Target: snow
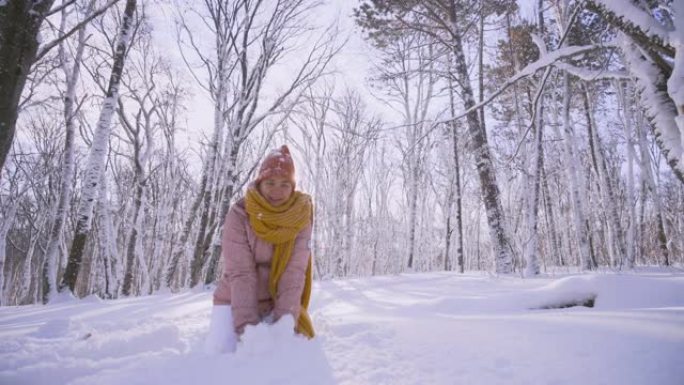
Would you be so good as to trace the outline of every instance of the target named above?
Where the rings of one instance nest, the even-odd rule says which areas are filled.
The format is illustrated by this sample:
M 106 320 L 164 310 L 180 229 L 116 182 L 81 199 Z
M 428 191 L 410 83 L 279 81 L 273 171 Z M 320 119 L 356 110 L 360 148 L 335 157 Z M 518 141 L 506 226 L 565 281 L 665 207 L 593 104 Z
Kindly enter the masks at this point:
M 679 129 L 680 135 L 681 147 L 684 148 L 684 27 L 680 22 L 676 29 L 670 32 L 670 39 L 671 43 L 675 49 L 675 54 L 673 62 L 673 69 L 667 84 L 668 93 L 678 109 L 678 115 L 675 119 L 676 124 Z M 684 2 L 679 2 L 674 2 L 672 6 L 675 15 L 684 15 Z M 682 154 L 678 164 L 684 164 L 684 152 Z
M 684 372 L 684 273 L 678 271 L 642 271 L 638 273 L 602 273 L 526 279 L 475 274 L 434 273 L 316 282 L 311 309 L 318 337 L 310 341 L 292 334 L 293 320 L 288 317 L 275 324 L 248 327 L 235 353 L 208 355 L 202 350 L 211 312 L 211 290 L 196 291 L 105 301 L 92 297 L 49 304 L 0 308 L 0 384 L 9 384 L 347 384 L 628 384 L 681 384 Z M 542 308 L 564 303 L 581 302 L 595 297 L 595 307 Z
M 612 71 L 603 69 L 599 70 L 595 70 L 585 67 L 574 66 L 570 64 L 562 62 L 555 62 L 554 66 L 579 78 L 589 82 L 601 79 L 632 79 L 626 71 Z
M 676 108 L 667 102 L 668 96 L 658 88 L 660 72 L 652 62 L 644 59 L 635 44 L 630 41 L 627 37 L 621 36 L 623 54 L 626 62 L 635 76 L 637 85 L 641 93 L 641 100 L 648 113 L 657 124 L 654 124 L 657 140 L 662 141 L 662 147 L 669 152 L 665 154 L 668 162 L 677 161 L 676 167 L 684 173 L 684 142 L 683 133 L 678 126 L 682 123 L 678 118 Z
M 654 18 L 652 16 L 636 6 L 629 0 L 599 0 L 596 2 L 603 5 L 609 10 L 613 12 L 618 16 L 638 27 L 648 35 L 651 36 L 657 37 L 666 44 L 669 44 L 669 30 L 662 25 Z

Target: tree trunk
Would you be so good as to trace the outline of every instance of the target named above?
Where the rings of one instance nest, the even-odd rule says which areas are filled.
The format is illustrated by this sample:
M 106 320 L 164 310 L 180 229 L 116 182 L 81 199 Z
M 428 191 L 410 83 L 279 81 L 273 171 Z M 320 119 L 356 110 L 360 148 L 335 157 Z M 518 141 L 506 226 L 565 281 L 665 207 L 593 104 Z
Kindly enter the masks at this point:
M 456 121 L 452 121 L 450 133 L 452 141 L 453 157 L 454 162 L 453 179 L 455 183 L 456 226 L 457 236 L 457 240 L 456 257 L 460 273 L 464 273 L 464 251 L 463 228 L 463 213 L 461 180 L 460 176 L 459 137 L 458 126 Z M 449 82 L 450 114 L 455 117 L 455 101 L 453 89 L 453 83 L 450 77 Z
M 133 29 L 136 0 L 127 0 L 122 21 L 122 25 L 117 42 L 113 65 L 106 96 L 94 135 L 91 149 L 89 154 L 83 182 L 81 204 L 79 210 L 75 233 L 70 252 L 66 269 L 60 284 L 60 291 L 68 288 L 73 293 L 83 256 L 83 251 L 91 226 L 91 219 L 99 184 L 104 174 L 105 163 L 111 127 L 111 120 L 117 105 L 119 94 L 119 86 L 125 61 L 127 48 Z
M 534 124 L 534 141 L 535 157 L 532 162 L 531 179 L 532 186 L 525 186 L 530 188 L 527 201 L 527 230 L 528 238 L 524 246 L 525 259 L 526 263 L 525 276 L 534 276 L 540 273 L 538 253 L 538 217 L 540 196 L 541 174 L 543 163 L 543 96 L 538 102 L 536 117 Z
M 580 171 L 579 164 L 575 150 L 577 148 L 576 141 L 572 128 L 570 114 L 570 102 L 572 95 L 572 89 L 570 85 L 570 79 L 568 73 L 563 73 L 563 130 L 562 134 L 564 147 L 563 155 L 565 160 L 568 182 L 570 187 L 571 193 L 573 212 L 573 216 L 580 258 L 580 268 L 583 270 L 591 270 L 592 265 L 591 260 L 591 250 L 583 204 L 582 203 L 584 198 L 580 192 L 581 184 L 579 175 Z
M 657 233 L 658 247 L 661 259 L 665 265 L 669 265 L 668 232 L 665 221 L 663 219 L 663 209 L 661 199 L 656 186 L 650 160 L 651 158 L 647 143 L 646 132 L 646 125 L 643 121 L 643 115 L 640 114 L 637 126 L 637 136 L 640 153 L 641 162 L 640 166 L 641 170 L 640 174 L 643 182 L 651 193 L 657 224 Z
M 541 173 L 542 171 L 541 179 L 543 195 L 543 199 L 545 207 L 545 216 L 551 239 L 551 251 L 552 255 L 557 256 L 557 263 L 561 266 L 566 265 L 562 253 L 561 246 L 559 240 L 560 236 L 557 230 L 556 221 L 551 200 L 550 190 L 548 184 L 548 179 L 544 164 L 542 164 Z
M 408 269 L 413 269 L 414 257 L 416 246 L 416 236 L 417 214 L 418 190 L 418 180 L 417 180 L 419 171 L 417 165 L 412 165 L 412 169 L 410 185 L 409 196 L 409 252 L 407 265 Z M 410 146 L 417 146 L 417 143 L 409 143 Z
M 65 139 L 61 172 L 61 184 L 59 192 L 58 204 L 52 226 L 48 237 L 45 259 L 44 282 L 46 283 L 43 288 L 43 303 L 47 303 L 57 292 L 57 254 L 66 216 L 70 209 L 74 171 L 74 144 L 75 126 L 74 122 L 76 113 L 74 104 L 76 100 L 76 86 L 80 73 L 80 68 L 85 45 L 85 26 L 78 33 L 78 44 L 73 66 L 70 70 L 68 69 L 63 45 L 60 45 L 60 55 L 63 61 L 64 70 L 66 77 L 66 89 L 64 99 Z M 61 32 L 63 35 L 65 18 L 63 16 Z
M 231 147 L 228 163 L 227 170 L 223 171 L 226 175 L 228 181 L 221 196 L 220 209 L 219 215 L 216 219 L 217 223 L 217 229 L 214 236 L 222 242 L 222 236 L 224 220 L 230 208 L 230 203 L 235 193 L 235 187 L 237 182 L 235 172 L 237 168 L 237 158 L 239 150 L 239 144 L 235 143 Z M 207 273 L 205 279 L 205 284 L 210 284 L 217 279 L 217 271 L 219 271 L 219 263 L 221 255 L 221 242 L 215 242 L 212 248 L 210 238 L 204 247 L 208 250 L 211 246 L 211 255 L 208 264 Z
M 8 0 L 4 6 L 0 7 L 0 171 L 3 167 L 13 142 L 21 95 L 31 68 L 35 61 L 39 44 L 38 35 L 46 13 L 51 9 L 54 0 L 33 1 L 17 0 Z
M 7 210 L 0 226 L 0 306 L 8 304 L 6 302 L 4 287 L 5 279 L 4 269 L 6 257 L 6 245 L 7 235 L 14 221 L 17 207 L 17 202 L 13 202 Z
M 191 265 L 190 287 L 194 287 L 200 283 L 203 268 L 204 268 L 206 259 L 207 251 L 204 247 L 205 243 L 205 237 L 207 237 L 207 226 L 208 226 L 211 207 L 212 195 L 210 189 L 208 189 L 203 193 L 204 199 L 201 214 L 198 233 L 197 236 L 193 255 Z
M 535 156 L 532 163 L 531 176 L 531 187 L 527 196 L 527 239 L 524 245 L 524 258 L 526 262 L 525 276 L 534 276 L 539 274 L 540 270 L 538 252 L 539 239 L 538 234 L 540 190 L 541 184 L 541 175 L 543 164 L 543 137 L 544 115 L 544 93 L 543 95 L 544 80 L 538 83 L 540 97 L 532 107 L 536 109 L 535 120 L 532 124 L 534 129 L 534 152 Z M 544 36 L 545 30 L 544 26 L 543 7 L 543 0 L 538 0 L 538 26 L 540 35 Z M 548 73 L 544 73 L 545 80 Z M 548 68 L 545 72 L 549 72 Z
M 594 166 L 601 191 L 603 196 L 603 200 L 607 210 L 609 234 L 610 235 L 609 250 L 614 250 L 611 254 L 611 265 L 615 267 L 622 267 L 622 263 L 626 254 L 624 236 L 617 207 L 614 185 L 610 178 L 611 173 L 609 172 L 601 143 L 589 103 L 589 92 L 585 85 L 582 95 L 587 124 L 589 142 Z
M 623 88 L 622 82 L 616 81 L 615 83 L 622 106 L 623 114 L 623 129 L 625 134 L 627 149 L 627 182 L 626 201 L 629 214 L 629 220 L 627 232 L 627 239 L 625 260 L 625 264 L 628 269 L 633 269 L 635 264 L 635 244 L 637 225 L 636 201 L 635 194 L 634 167 L 635 157 L 633 133 L 634 122 L 632 110 L 635 105 L 632 100 L 628 95 L 631 95 L 630 88 Z
M 213 96 L 214 100 L 214 129 L 207 156 L 206 181 L 205 189 L 201 193 L 204 199 L 201 211 L 201 215 L 191 265 L 190 287 L 198 285 L 207 259 L 208 245 L 212 237 L 211 230 L 207 231 L 207 228 L 211 222 L 210 217 L 215 210 L 213 203 L 214 199 L 219 192 L 219 188 L 217 178 L 217 169 L 221 152 L 221 142 L 222 134 L 226 121 L 224 117 L 224 108 L 227 90 L 225 75 L 225 57 L 219 57 L 218 63 L 216 84 Z
M 103 175 L 103 178 L 98 189 L 98 205 L 97 205 L 99 224 L 98 230 L 99 244 L 99 252 L 103 264 L 104 276 L 104 294 L 107 299 L 117 298 L 120 285 L 120 280 L 117 267 L 119 258 L 116 243 L 116 237 L 114 228 L 109 210 L 109 206 L 107 200 L 107 185 L 106 180 Z
M 471 139 L 471 144 L 479 177 L 482 197 L 489 226 L 491 240 L 493 247 L 495 264 L 497 273 L 507 274 L 513 272 L 513 267 L 509 241 L 506 232 L 505 219 L 501 202 L 499 189 L 489 146 L 485 132 L 481 124 L 477 109 L 467 113 L 467 122 Z M 450 21 L 452 25 L 452 40 L 456 74 L 462 90 L 461 94 L 464 102 L 464 109 L 468 110 L 475 105 L 474 97 L 470 82 L 462 41 L 456 18 L 456 4 L 452 0 L 450 10 Z
M 122 290 L 122 295 L 127 296 L 132 295 L 134 276 L 134 271 L 137 264 L 136 251 L 136 246 L 138 242 L 139 224 L 139 219 L 144 187 L 143 182 L 139 179 L 142 177 L 138 173 L 143 170 L 139 170 L 135 173 L 138 174 L 134 179 L 135 192 L 132 219 L 132 227 L 130 235 L 128 239 L 126 251 L 126 264 Z M 144 258 L 144 256 L 137 256 L 140 258 Z
M 181 256 L 188 251 L 186 247 L 188 242 L 197 213 L 203 200 L 207 182 L 207 172 L 205 168 L 201 181 L 199 192 L 190 209 L 181 234 L 179 241 L 180 248 L 173 254 L 166 272 L 166 284 L 170 287 L 175 276 L 178 271 Z

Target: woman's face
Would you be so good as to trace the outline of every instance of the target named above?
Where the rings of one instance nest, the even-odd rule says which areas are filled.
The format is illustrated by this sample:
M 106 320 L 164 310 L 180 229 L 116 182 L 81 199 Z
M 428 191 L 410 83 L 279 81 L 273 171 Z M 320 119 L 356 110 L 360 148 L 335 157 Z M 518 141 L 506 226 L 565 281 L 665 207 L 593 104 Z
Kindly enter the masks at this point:
M 279 206 L 286 202 L 290 197 L 294 190 L 294 187 L 291 181 L 285 177 L 281 176 L 275 176 L 264 179 L 258 184 L 258 189 L 261 195 L 273 206 Z

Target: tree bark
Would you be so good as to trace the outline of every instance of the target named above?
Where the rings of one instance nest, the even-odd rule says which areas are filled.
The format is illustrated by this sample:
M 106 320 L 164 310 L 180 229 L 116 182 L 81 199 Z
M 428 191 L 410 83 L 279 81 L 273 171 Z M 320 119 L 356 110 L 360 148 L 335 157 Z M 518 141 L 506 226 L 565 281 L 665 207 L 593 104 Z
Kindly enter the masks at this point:
M 614 185 L 610 177 L 611 174 L 608 167 L 591 108 L 589 104 L 589 90 L 583 85 L 582 98 L 584 105 L 589 141 L 594 167 L 603 197 L 603 201 L 607 209 L 607 217 L 609 224 L 609 232 L 611 240 L 609 246 L 609 250 L 614 250 L 611 254 L 611 264 L 615 267 L 622 267 L 622 263 L 626 253 L 624 236 L 617 207 Z
M 6 245 L 7 235 L 14 221 L 16 211 L 18 204 L 15 202 L 11 203 L 5 214 L 3 221 L 0 225 L 0 305 L 7 305 L 6 301 L 4 288 L 5 278 L 4 269 L 6 257 Z
M 658 249 L 660 253 L 660 258 L 665 265 L 669 265 L 668 231 L 663 216 L 663 207 L 660 196 L 658 192 L 651 166 L 651 158 L 647 143 L 645 122 L 641 113 L 637 125 L 637 135 L 641 161 L 640 165 L 642 182 L 647 187 L 651 194 L 657 226 L 657 233 Z M 646 194 L 645 190 L 642 194 Z
M 614 86 L 618 89 L 619 101 L 621 103 L 623 114 L 623 130 L 625 135 L 627 148 L 627 171 L 626 202 L 629 214 L 626 245 L 625 265 L 629 269 L 633 269 L 635 264 L 635 244 L 637 225 L 637 220 L 635 191 L 634 170 L 635 155 L 633 133 L 634 122 L 632 110 L 635 105 L 630 97 L 631 93 L 629 87 L 624 88 L 622 82 L 616 81 Z
M 459 136 L 457 121 L 453 120 L 450 123 L 451 128 L 450 132 L 452 141 L 452 152 L 454 163 L 453 178 L 455 185 L 456 222 L 457 240 L 456 257 L 460 274 L 464 272 L 464 250 L 463 227 L 463 216 L 462 193 L 460 173 Z M 453 117 L 455 114 L 455 101 L 453 89 L 453 82 L 449 78 L 449 92 L 450 112 Z M 452 230 L 448 229 L 449 237 Z
M 486 212 L 494 254 L 496 272 L 504 274 L 513 272 L 513 266 L 508 237 L 506 232 L 505 219 L 500 197 L 500 193 L 494 168 L 491 153 L 487 139 L 486 133 L 483 128 L 477 110 L 473 110 L 467 114 L 466 118 L 471 139 L 472 150 L 474 154 L 479 178 L 482 197 Z M 462 89 L 462 96 L 465 110 L 468 110 L 475 105 L 474 96 L 470 82 L 462 41 L 456 19 L 456 4 L 452 0 L 450 10 L 450 21 L 452 25 L 452 48 L 456 66 L 455 65 L 456 74 Z
M 581 186 L 581 179 L 579 175 L 581 171 L 575 150 L 577 148 L 576 141 L 572 128 L 570 114 L 572 91 L 570 84 L 570 78 L 568 74 L 564 72 L 562 81 L 563 115 L 562 119 L 563 131 L 562 133 L 564 149 L 563 155 L 565 159 L 567 178 L 569 184 L 573 211 L 574 226 L 577 239 L 580 259 L 580 268 L 583 270 L 591 270 L 592 266 L 591 249 L 590 240 L 586 223 L 586 217 L 583 202 L 584 198 L 580 192 Z
M 63 63 L 66 80 L 66 87 L 64 101 L 65 139 L 61 172 L 61 183 L 59 194 L 58 203 L 46 247 L 44 270 L 43 303 L 47 303 L 51 297 L 57 293 L 57 279 L 58 259 L 57 254 L 66 216 L 70 208 L 72 192 L 72 185 L 74 174 L 74 151 L 75 119 L 76 85 L 80 76 L 80 68 L 84 50 L 86 36 L 84 27 L 79 31 L 77 51 L 72 68 L 68 68 L 63 45 L 60 45 L 60 53 Z M 64 34 L 64 24 L 66 17 L 63 16 L 61 33 Z
M 120 83 L 126 56 L 126 52 L 133 28 L 136 5 L 136 0 L 127 0 L 124 12 L 121 28 L 117 42 L 113 65 L 105 100 L 100 115 L 93 139 L 93 143 L 88 158 L 87 167 L 84 177 L 81 200 L 74 238 L 72 244 L 66 269 L 59 286 L 60 291 L 67 289 L 73 293 L 83 256 L 83 251 L 91 226 L 91 219 L 98 190 L 98 185 L 101 181 L 104 170 L 109 138 L 111 131 L 111 122 L 118 100 Z
M 38 35 L 43 21 L 55 0 L 32 1 L 20 0 L 8 0 L 6 4 L 0 8 L 0 171 L 3 167 L 13 142 L 21 95 L 32 66 L 36 59 L 39 44 Z

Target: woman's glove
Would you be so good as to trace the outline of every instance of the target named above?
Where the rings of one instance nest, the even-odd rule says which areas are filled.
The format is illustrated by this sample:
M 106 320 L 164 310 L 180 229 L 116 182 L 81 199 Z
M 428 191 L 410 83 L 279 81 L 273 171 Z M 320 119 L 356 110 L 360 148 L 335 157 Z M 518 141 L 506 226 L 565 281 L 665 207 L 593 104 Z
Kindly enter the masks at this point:
M 237 335 L 234 329 L 232 313 L 230 305 L 214 305 L 212 309 L 209 330 L 204 346 L 205 352 L 210 355 L 236 351 Z

